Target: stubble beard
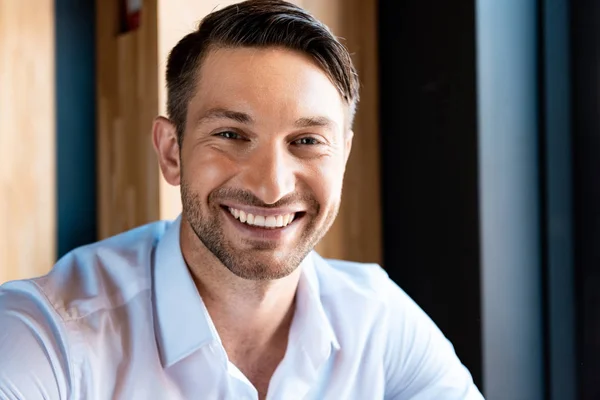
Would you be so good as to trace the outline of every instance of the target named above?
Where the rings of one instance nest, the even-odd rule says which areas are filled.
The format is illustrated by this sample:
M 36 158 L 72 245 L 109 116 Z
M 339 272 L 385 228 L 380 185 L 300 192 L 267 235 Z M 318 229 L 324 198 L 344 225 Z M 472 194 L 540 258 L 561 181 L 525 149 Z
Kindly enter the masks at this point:
M 183 215 L 202 244 L 219 260 L 221 264 L 238 277 L 249 280 L 276 280 L 287 276 L 297 269 L 300 264 L 322 238 L 332 225 L 337 215 L 339 208 L 339 204 L 325 216 L 324 222 L 320 228 L 316 219 L 320 207 L 314 197 L 304 198 L 309 203 L 313 205 L 314 211 L 306 214 L 303 218 L 311 218 L 306 224 L 297 244 L 286 254 L 277 254 L 278 250 L 274 244 L 257 241 L 251 244 L 250 249 L 245 251 L 234 247 L 225 235 L 220 206 L 215 198 L 227 197 L 228 189 L 217 189 L 208 196 L 207 212 L 203 212 L 201 197 L 192 191 L 186 182 L 181 182 L 181 191 L 183 210 Z M 251 195 L 240 196 L 238 191 L 237 200 L 241 197 L 249 199 Z

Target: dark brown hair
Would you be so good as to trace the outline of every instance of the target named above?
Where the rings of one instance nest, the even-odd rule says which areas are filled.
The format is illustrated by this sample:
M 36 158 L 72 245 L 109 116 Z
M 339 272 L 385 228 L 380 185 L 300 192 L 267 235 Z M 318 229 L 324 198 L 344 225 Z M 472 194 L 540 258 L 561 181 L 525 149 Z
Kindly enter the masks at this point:
M 350 108 L 350 123 L 351 123 L 359 96 L 359 84 L 357 74 L 347 50 L 336 38 L 326 26 L 300 7 L 282 0 L 250 0 L 232 5 L 207 15 L 200 23 L 197 30 L 185 36 L 172 50 L 168 58 L 166 75 L 167 85 L 167 109 L 169 117 L 177 127 L 178 134 L 180 141 L 185 128 L 187 107 L 194 93 L 200 64 L 211 48 L 260 47 L 280 47 L 298 51 L 308 55 L 317 63 L 328 76 Z

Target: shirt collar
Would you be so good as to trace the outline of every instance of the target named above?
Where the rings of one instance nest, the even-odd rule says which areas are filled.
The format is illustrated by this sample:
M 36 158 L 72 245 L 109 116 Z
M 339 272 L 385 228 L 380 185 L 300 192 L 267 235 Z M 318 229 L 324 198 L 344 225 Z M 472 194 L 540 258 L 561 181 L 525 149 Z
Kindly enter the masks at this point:
M 296 337 L 289 340 L 296 339 L 310 352 L 312 348 L 319 351 L 317 353 L 329 355 L 332 347 L 337 350 L 340 346 L 332 326 L 324 308 L 322 303 L 321 288 L 318 271 L 320 268 L 327 267 L 326 261 L 313 251 L 305 258 L 301 265 L 302 269 L 296 296 L 296 309 L 291 333 Z
M 220 341 L 218 334 L 186 265 L 180 247 L 181 215 L 169 227 L 157 245 L 153 271 L 153 301 L 156 315 L 155 328 L 160 355 L 164 368 L 172 365 L 207 344 Z M 301 263 L 301 274 L 296 295 L 296 309 L 290 332 L 289 343 L 297 343 L 309 358 L 315 368 L 328 358 L 332 349 L 340 349 L 339 343 L 321 302 L 319 277 L 317 271 L 325 261 L 312 251 Z
M 180 246 L 180 236 L 181 216 L 179 216 L 167 230 L 157 245 L 155 260 L 153 270 L 153 301 L 156 315 L 155 328 L 162 363 L 166 368 L 187 356 L 206 344 L 220 340 L 211 319 L 192 278 L 183 257 Z
M 323 296 L 321 290 L 326 282 L 322 278 L 323 268 L 329 268 L 326 262 L 316 252 L 311 252 L 305 259 L 301 266 L 302 270 L 296 295 L 296 309 L 289 336 L 287 350 L 281 366 L 289 374 L 283 379 L 272 381 L 273 387 L 269 386 L 269 392 L 273 391 L 273 398 L 288 398 L 290 393 L 294 393 L 294 398 L 304 398 L 319 379 L 319 373 L 327 364 L 333 351 L 341 348 L 322 302 Z

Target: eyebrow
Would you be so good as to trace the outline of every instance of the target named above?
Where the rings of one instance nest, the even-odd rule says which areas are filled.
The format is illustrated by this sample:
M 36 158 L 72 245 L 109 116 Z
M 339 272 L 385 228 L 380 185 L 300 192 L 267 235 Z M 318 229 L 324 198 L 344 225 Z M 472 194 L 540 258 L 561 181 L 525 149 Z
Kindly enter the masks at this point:
M 213 108 L 201 115 L 197 122 L 198 124 L 212 120 L 217 119 L 229 119 L 241 123 L 245 124 L 249 124 L 253 123 L 252 117 L 248 114 L 241 112 L 226 109 L 222 108 Z
M 337 125 L 334 121 L 326 117 L 320 116 L 315 117 L 309 117 L 301 118 L 296 121 L 294 125 L 299 128 L 320 127 L 325 127 L 330 129 L 334 129 Z
M 247 113 L 235 111 L 223 108 L 211 108 L 200 116 L 197 121 L 198 124 L 212 120 L 219 119 L 227 119 L 244 124 L 250 124 L 254 123 L 253 118 Z M 321 127 L 325 127 L 333 130 L 337 125 L 333 120 L 323 116 L 316 116 L 314 117 L 303 117 L 295 121 L 294 126 L 298 128 Z

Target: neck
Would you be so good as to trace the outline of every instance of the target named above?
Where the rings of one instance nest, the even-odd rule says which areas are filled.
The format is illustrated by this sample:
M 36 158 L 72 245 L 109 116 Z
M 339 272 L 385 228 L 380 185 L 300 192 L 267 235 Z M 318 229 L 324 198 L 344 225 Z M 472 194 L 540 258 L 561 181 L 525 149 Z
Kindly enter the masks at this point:
M 278 340 L 286 339 L 293 315 L 295 294 L 300 274 L 300 268 L 296 269 L 293 273 L 281 279 L 266 281 L 256 281 L 240 278 L 227 269 L 199 240 L 187 222 L 182 219 L 181 232 L 181 250 L 203 301 L 228 352 L 237 348 L 248 347 L 258 349 L 266 347 Z

